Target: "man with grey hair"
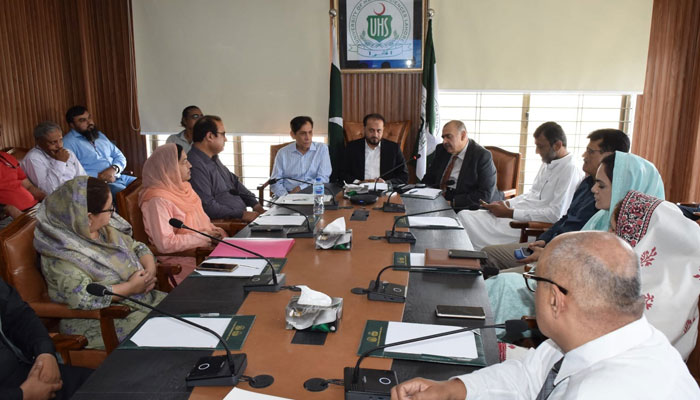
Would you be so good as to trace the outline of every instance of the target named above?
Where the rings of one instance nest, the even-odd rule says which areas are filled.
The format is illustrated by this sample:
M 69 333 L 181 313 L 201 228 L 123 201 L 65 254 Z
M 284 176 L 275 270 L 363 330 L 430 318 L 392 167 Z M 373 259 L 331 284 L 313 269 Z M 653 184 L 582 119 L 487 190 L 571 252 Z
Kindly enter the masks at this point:
M 63 147 L 63 138 L 62 131 L 59 125 L 50 121 L 44 121 L 37 125 L 34 130 L 35 147 L 28 152 L 20 164 L 29 179 L 33 183 L 48 195 L 65 182 L 79 176 L 87 175 L 76 156 L 70 150 Z
M 531 349 L 521 360 L 511 360 L 442 382 L 416 378 L 392 388 L 392 399 L 489 399 L 493 398 L 542 399 L 700 399 L 700 389 L 690 374 L 680 355 L 661 332 L 649 324 L 643 315 L 644 305 L 641 294 L 640 270 L 636 255 L 626 243 L 612 234 L 601 232 L 576 232 L 562 234 L 551 241 L 540 257 L 536 273 L 524 274 L 529 289 L 535 292 L 536 312 L 539 329 L 549 338 L 536 349 Z

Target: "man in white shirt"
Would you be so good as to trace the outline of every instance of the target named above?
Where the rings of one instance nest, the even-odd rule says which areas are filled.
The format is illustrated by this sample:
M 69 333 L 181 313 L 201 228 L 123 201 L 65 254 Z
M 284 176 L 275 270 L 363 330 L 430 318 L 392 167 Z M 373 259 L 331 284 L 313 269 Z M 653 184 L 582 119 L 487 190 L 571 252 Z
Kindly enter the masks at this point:
M 47 195 L 51 193 L 65 182 L 79 176 L 87 175 L 74 153 L 63 147 L 63 138 L 62 131 L 59 125 L 50 121 L 46 121 L 37 125 L 34 130 L 34 135 L 36 146 L 28 152 L 20 163 L 28 178 Z
M 554 122 L 545 122 L 534 131 L 536 150 L 543 162 L 535 179 L 530 191 L 507 201 L 501 201 L 481 204 L 485 210 L 463 211 L 458 214 L 475 250 L 481 250 L 484 246 L 509 243 L 519 240 L 520 231 L 509 227 L 512 220 L 525 221 L 536 221 L 554 223 L 563 215 L 570 205 L 576 188 L 583 178 L 583 171 L 576 166 L 572 155 L 566 150 L 567 138 L 561 126 Z
M 530 349 L 523 359 L 511 360 L 442 382 L 417 378 L 403 383 L 392 389 L 392 399 L 400 400 L 461 399 L 617 399 L 699 399 L 700 391 L 679 354 L 662 333 L 649 324 L 643 315 L 644 303 L 641 293 L 640 269 L 636 255 L 626 243 L 612 234 L 601 232 L 576 232 L 561 234 L 547 246 L 541 256 L 535 273 L 526 276 L 529 289 L 535 291 L 536 311 L 539 328 L 549 338 L 536 349 Z

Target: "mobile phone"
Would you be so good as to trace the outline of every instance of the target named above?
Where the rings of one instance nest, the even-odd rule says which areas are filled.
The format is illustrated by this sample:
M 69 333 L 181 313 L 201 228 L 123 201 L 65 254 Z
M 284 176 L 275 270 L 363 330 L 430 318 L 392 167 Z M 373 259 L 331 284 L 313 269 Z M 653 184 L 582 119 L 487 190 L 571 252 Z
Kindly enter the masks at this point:
M 485 252 L 481 251 L 456 250 L 455 250 L 448 250 L 448 258 L 475 259 L 486 259 L 489 257 Z
M 524 259 L 525 258 L 534 253 L 533 252 L 529 247 L 522 247 L 520 248 L 515 250 L 514 253 L 514 257 L 518 260 Z
M 210 271 L 223 272 L 230 272 L 237 268 L 239 264 L 231 264 L 209 263 L 203 263 L 196 267 L 196 270 Z
M 485 319 L 485 315 L 484 311 L 482 307 L 458 306 L 440 305 L 436 305 L 436 315 L 439 317 L 453 318 L 474 319 Z

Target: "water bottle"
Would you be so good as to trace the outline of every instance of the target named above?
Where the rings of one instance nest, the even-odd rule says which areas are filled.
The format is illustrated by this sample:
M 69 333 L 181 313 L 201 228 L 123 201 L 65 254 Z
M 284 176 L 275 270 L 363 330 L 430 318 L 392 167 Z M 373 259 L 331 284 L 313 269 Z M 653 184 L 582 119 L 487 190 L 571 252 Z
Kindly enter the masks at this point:
M 319 218 L 324 212 L 324 185 L 320 177 L 317 177 L 314 182 L 313 187 L 314 201 L 313 212 L 315 217 Z

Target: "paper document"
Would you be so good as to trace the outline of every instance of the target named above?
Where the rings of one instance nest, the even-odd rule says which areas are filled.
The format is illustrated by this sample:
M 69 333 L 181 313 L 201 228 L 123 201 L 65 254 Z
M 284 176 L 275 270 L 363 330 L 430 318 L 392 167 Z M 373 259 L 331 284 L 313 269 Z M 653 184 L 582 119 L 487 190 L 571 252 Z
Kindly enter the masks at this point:
M 451 358 L 456 358 L 473 359 L 478 357 L 475 338 L 473 332 L 464 332 L 458 334 L 387 348 L 385 352 L 428 355 Z M 390 321 L 388 324 L 385 344 L 393 343 L 424 336 L 461 329 L 455 326 L 434 325 L 413 323 L 394 322 Z
M 281 215 L 261 215 L 252 222 L 257 225 L 267 226 L 271 225 L 294 226 L 300 226 L 306 223 L 306 218 L 303 216 Z
M 280 204 L 291 205 L 313 205 L 314 199 L 314 194 L 308 194 L 294 193 L 292 194 L 288 194 L 279 198 L 276 202 Z M 324 203 L 331 201 L 331 194 L 324 194 Z
M 386 183 L 377 182 L 376 185 L 376 190 L 379 190 L 384 191 L 388 190 L 388 184 Z M 361 183 L 361 185 L 369 190 L 375 190 L 375 183 L 373 182 L 363 182 L 365 183 Z
M 170 317 L 155 317 L 147 320 L 132 337 L 131 340 L 140 347 L 173 347 L 196 348 L 214 348 L 218 345 L 219 341 L 215 336 L 207 332 Z M 226 328 L 231 323 L 231 318 L 217 318 L 187 317 L 186 320 L 208 327 L 222 336 Z
M 289 399 L 281 397 L 269 395 L 261 393 L 243 390 L 235 386 L 224 398 L 223 400 L 289 400 Z
M 196 272 L 203 276 L 232 277 L 250 277 L 261 274 L 267 264 L 266 260 L 260 259 L 221 258 L 210 258 L 202 262 L 205 267 L 207 263 L 214 264 L 238 264 L 238 267 L 232 271 L 216 271 L 196 270 Z
M 418 217 L 408 217 L 409 227 L 452 227 L 457 228 L 462 227 L 458 220 L 453 217 L 425 217 L 422 216 Z
M 410 265 L 411 267 L 420 266 L 425 266 L 425 254 L 423 253 L 410 253 Z
M 412 197 L 427 199 L 435 199 L 443 192 L 439 189 L 429 188 L 417 188 L 408 191 L 401 196 Z

